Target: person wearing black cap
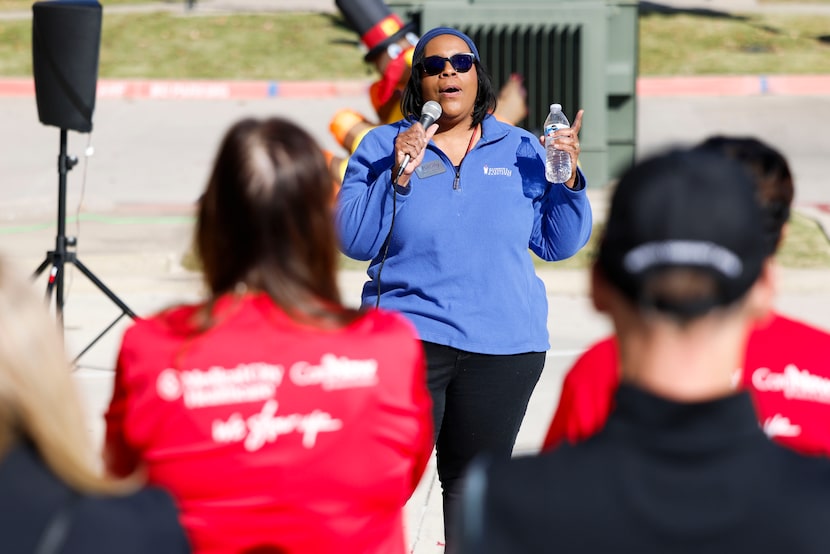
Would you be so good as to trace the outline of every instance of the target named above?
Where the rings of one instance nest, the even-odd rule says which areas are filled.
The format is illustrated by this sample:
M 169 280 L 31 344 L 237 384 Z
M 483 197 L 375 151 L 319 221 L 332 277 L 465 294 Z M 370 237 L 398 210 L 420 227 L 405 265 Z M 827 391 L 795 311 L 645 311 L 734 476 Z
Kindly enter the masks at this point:
M 602 432 L 576 445 L 564 444 L 550 452 L 506 461 L 479 459 L 473 463 L 464 483 L 459 554 L 568 552 L 679 553 L 829 553 L 830 537 L 825 528 L 830 518 L 830 461 L 802 456 L 770 442 L 759 427 L 748 392 L 733 389 L 733 373 L 741 364 L 749 328 L 770 310 L 775 287 L 763 214 L 751 175 L 739 163 L 713 151 L 670 151 L 641 162 L 622 176 L 612 199 L 607 225 L 592 272 L 591 293 L 594 306 L 612 319 L 617 335 L 622 382 L 614 395 L 616 406 Z
M 830 333 L 775 310 L 751 330 L 742 369 L 736 377 L 736 384 L 746 388 L 752 397 L 758 419 L 767 435 L 778 443 L 805 454 L 829 456 L 830 452 L 830 374 L 827 352 L 830 347 Z M 613 407 L 614 393 L 620 381 L 615 337 L 611 335 L 591 345 L 576 361 L 563 380 L 556 410 L 541 449 L 553 449 L 564 440 L 574 443 L 590 437 L 603 427 Z M 786 158 L 772 146 L 754 137 L 714 135 L 705 140 L 697 147 L 718 152 L 742 163 L 753 175 L 764 212 L 764 232 L 767 238 L 768 256 L 775 256 L 786 234 L 794 193 L 793 178 Z
M 445 532 L 449 533 L 463 469 L 475 455 L 486 450 L 509 459 L 531 395 L 543 369 L 549 344 L 547 298 L 544 283 L 536 274 L 531 251 L 544 260 L 566 259 L 584 246 L 590 236 L 592 217 L 582 172 L 578 168 L 581 109 L 571 128 L 559 130 L 561 149 L 571 156 L 573 171 L 564 183 L 549 183 L 544 176 L 544 150 L 537 137 L 523 129 L 500 122 L 491 114 L 497 99 L 489 75 L 471 38 L 456 29 L 441 27 L 425 32 L 413 53 L 413 70 L 401 103 L 408 118 L 370 131 L 350 159 L 336 208 L 342 250 L 353 259 L 371 260 L 362 296 L 363 307 L 380 306 L 401 312 L 414 323 L 426 352 L 436 434 L 437 467 L 444 494 Z M 427 103 L 440 104 L 440 117 L 425 130 L 418 118 Z

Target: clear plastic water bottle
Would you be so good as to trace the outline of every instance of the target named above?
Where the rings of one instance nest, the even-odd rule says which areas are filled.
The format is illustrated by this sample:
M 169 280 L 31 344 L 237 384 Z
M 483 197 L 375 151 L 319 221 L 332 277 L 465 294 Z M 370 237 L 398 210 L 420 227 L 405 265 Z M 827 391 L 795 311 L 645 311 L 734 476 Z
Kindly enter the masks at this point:
M 568 153 L 564 151 L 556 149 L 553 144 L 555 139 L 553 135 L 556 130 L 570 127 L 569 121 L 562 111 L 561 104 L 555 103 L 550 105 L 550 111 L 544 123 L 544 128 L 546 155 L 546 177 L 549 182 L 556 183 L 564 183 L 570 178 L 572 170 L 570 157 Z

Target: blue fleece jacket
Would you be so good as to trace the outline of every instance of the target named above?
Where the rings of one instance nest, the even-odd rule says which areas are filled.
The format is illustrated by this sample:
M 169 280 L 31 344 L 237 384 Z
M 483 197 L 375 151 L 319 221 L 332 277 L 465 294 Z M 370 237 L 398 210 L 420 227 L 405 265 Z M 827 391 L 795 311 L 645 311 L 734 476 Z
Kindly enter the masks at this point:
M 482 125 L 482 137 L 456 170 L 447 156 L 431 142 L 408 187 L 393 187 L 394 142 L 398 133 L 414 123 L 406 120 L 373 129 L 363 138 L 348 164 L 337 205 L 337 223 L 343 252 L 356 260 L 371 260 L 362 296 L 363 306 L 375 306 L 378 290 L 377 276 L 383 259 L 384 243 L 392 227 L 394 205 L 394 224 L 380 278 L 381 307 L 400 311 L 414 323 L 422 340 L 483 354 L 510 354 L 545 351 L 550 347 L 547 326 L 547 299 L 544 283 L 536 275 L 529 249 L 545 260 L 560 260 L 570 257 L 588 242 L 593 219 L 581 172 L 579 191 L 545 181 L 544 151 L 537 138 L 523 129 L 502 123 L 488 115 Z

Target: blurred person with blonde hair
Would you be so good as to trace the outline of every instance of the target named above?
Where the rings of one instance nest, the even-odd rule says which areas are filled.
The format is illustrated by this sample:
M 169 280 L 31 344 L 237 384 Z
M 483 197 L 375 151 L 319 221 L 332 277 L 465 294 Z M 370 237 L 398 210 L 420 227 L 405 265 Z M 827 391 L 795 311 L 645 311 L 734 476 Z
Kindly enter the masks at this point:
M 0 514 L 0 534 L 3 538 L 3 553 L 54 553 L 185 553 L 191 551 L 178 523 L 176 507 L 165 492 L 156 488 L 140 488 L 137 480 L 117 481 L 104 478 L 97 469 L 96 460 L 58 330 L 42 302 L 23 279 L 16 278 L 7 262 L 0 260 Z

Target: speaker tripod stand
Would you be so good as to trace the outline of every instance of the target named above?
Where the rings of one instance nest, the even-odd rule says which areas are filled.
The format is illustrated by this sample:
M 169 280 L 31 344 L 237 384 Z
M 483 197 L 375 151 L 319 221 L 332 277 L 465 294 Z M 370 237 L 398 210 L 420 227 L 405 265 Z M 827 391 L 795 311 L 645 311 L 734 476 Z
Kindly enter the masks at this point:
M 66 175 L 77 163 L 77 159 L 67 155 L 67 130 L 61 127 L 60 134 L 60 149 L 58 161 L 59 182 L 58 199 L 57 230 L 55 249 L 47 252 L 45 259 L 34 272 L 33 279 L 39 277 L 47 268 L 51 266 L 48 278 L 46 292 L 46 299 L 49 303 L 53 292 L 55 297 L 56 316 L 62 333 L 63 331 L 64 282 L 66 264 L 72 264 L 82 273 L 104 294 L 121 309 L 121 314 L 113 321 L 74 358 L 73 364 L 95 344 L 126 315 L 134 319 L 137 315 L 77 258 L 76 252 L 67 250 L 77 245 L 76 237 L 66 237 Z

